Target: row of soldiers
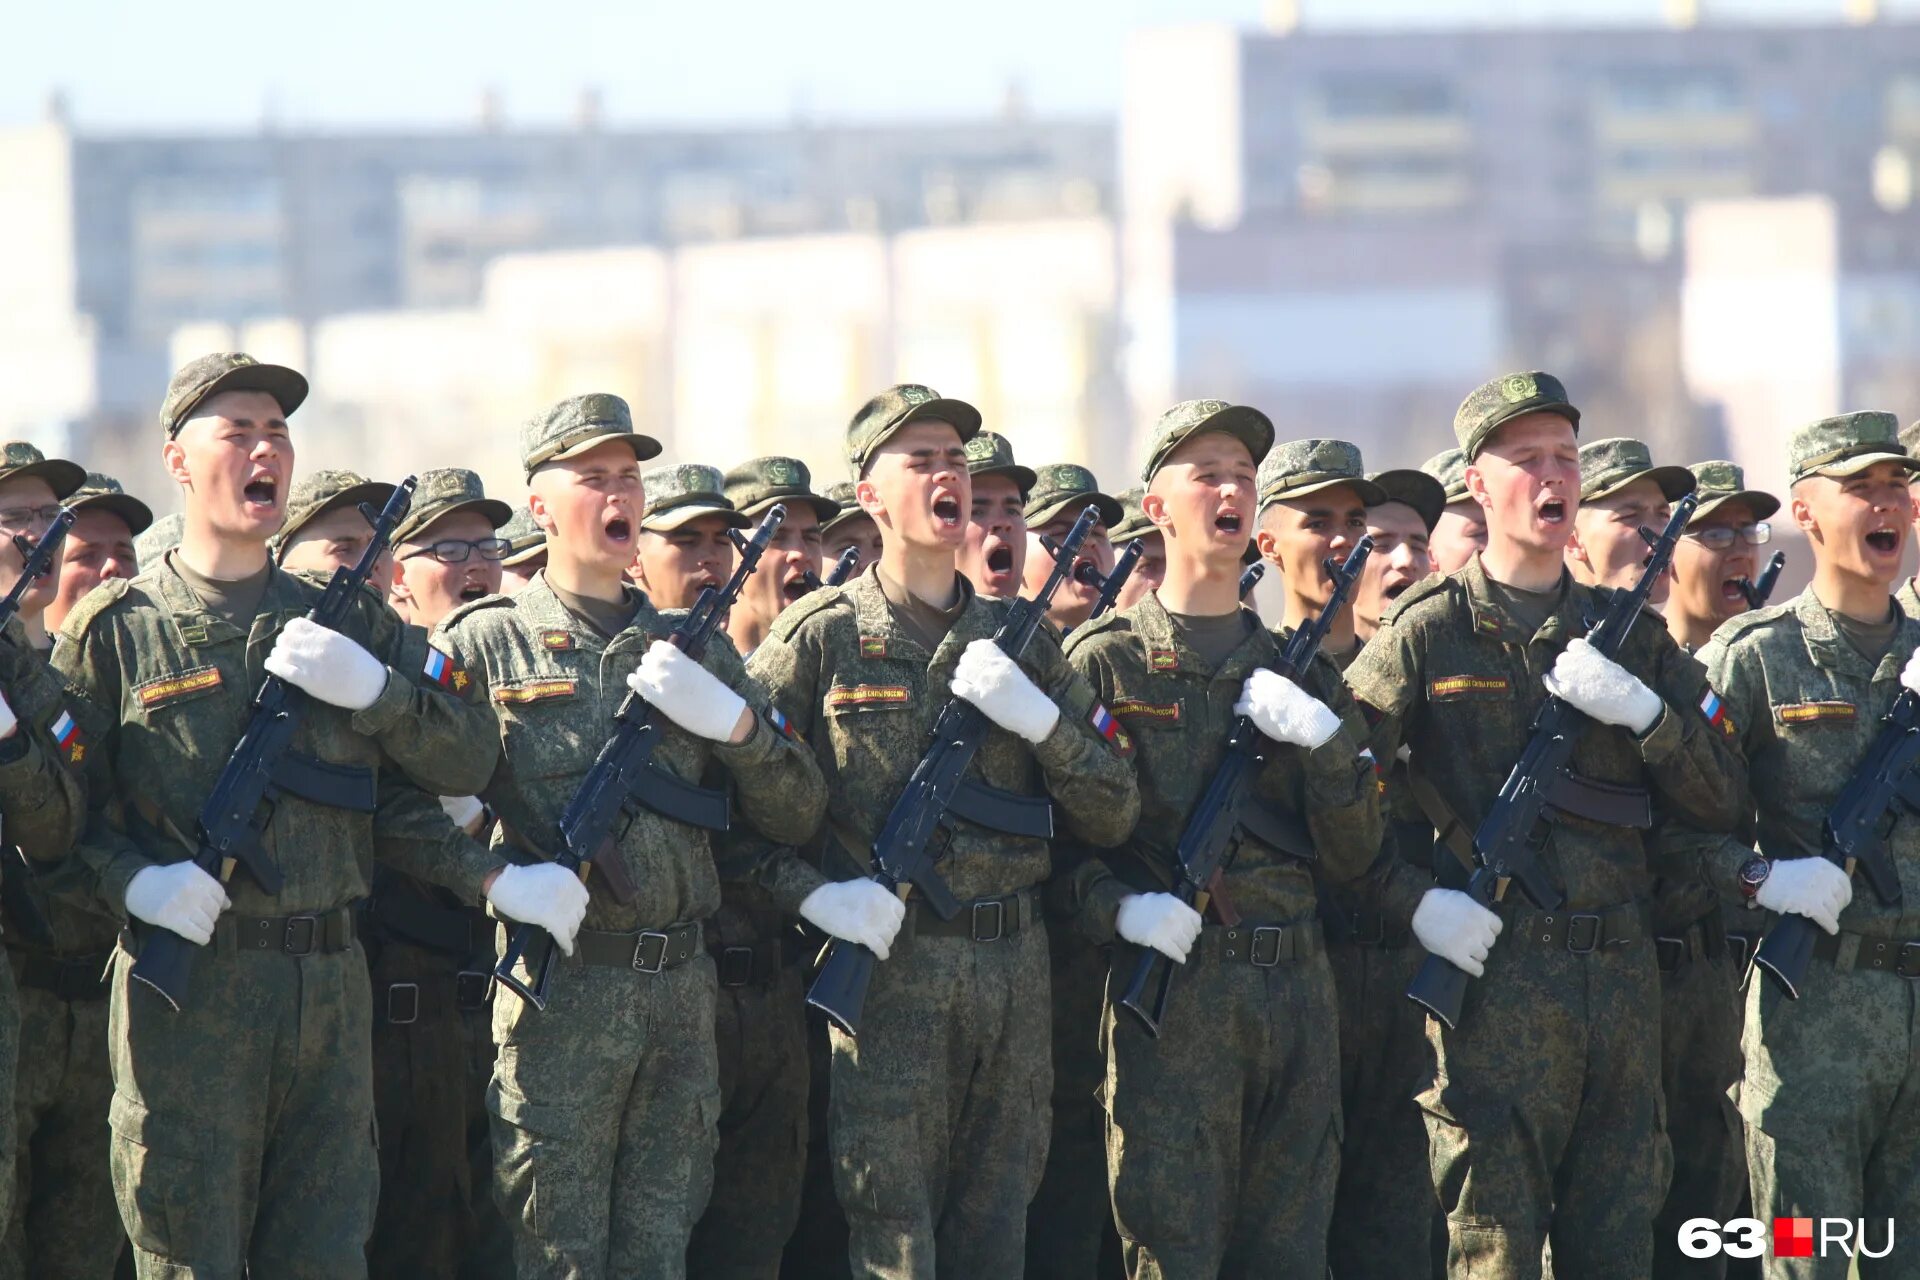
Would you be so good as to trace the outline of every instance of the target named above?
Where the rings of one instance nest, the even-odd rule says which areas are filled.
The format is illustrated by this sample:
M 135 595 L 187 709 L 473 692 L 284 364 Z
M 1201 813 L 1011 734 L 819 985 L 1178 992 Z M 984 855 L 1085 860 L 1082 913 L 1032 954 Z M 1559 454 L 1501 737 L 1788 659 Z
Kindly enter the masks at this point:
M 611 394 L 569 398 L 520 430 L 528 497 L 516 511 L 458 468 L 428 472 L 347 622 L 329 630 L 306 620 L 330 572 L 362 561 L 392 487 L 341 471 L 294 480 L 299 373 L 231 353 L 180 369 L 159 414 L 182 511 L 161 520 L 108 479 L 10 444 L 0 467 L 0 529 L 32 538 L 71 507 L 58 573 L 30 585 L 0 651 L 0 811 L 6 816 L 12 1108 L 2 1166 L 15 1169 L 4 1275 L 106 1276 L 126 1237 L 138 1275 L 907 1276 L 1537 1276 L 1719 1274 L 1675 1247 L 1684 1220 L 1809 1213 L 1920 1220 L 1910 984 L 1920 943 L 1899 902 L 1852 901 L 1848 874 L 1818 854 L 1821 818 L 1899 690 L 1920 685 L 1920 597 L 1894 598 L 1919 469 L 1883 413 L 1815 422 L 1791 440 L 1792 512 L 1814 555 L 1813 588 L 1788 605 L 1752 610 L 1757 554 L 1781 505 L 1723 462 L 1662 468 L 1632 439 L 1578 442 L 1579 410 L 1546 373 L 1499 377 L 1466 397 L 1451 448 L 1417 469 L 1373 472 L 1340 440 L 1280 442 L 1259 410 L 1205 399 L 1174 406 L 1152 426 L 1137 488 L 1110 497 L 1081 466 L 1024 467 L 970 404 L 903 384 L 862 405 L 845 433 L 850 482 L 818 493 L 798 460 L 643 468 L 660 450 Z M 937 868 L 962 908 L 951 917 L 873 880 L 867 854 L 950 698 L 987 718 L 977 781 L 1048 807 L 1053 839 L 952 816 Z M 253 816 L 280 883 L 196 866 L 200 812 L 269 672 L 313 700 L 295 741 L 301 764 L 365 791 L 364 806 L 314 801 L 291 780 Z M 1563 907 L 1466 894 L 1474 837 L 1549 691 L 1587 717 L 1536 840 Z M 667 781 L 726 795 L 724 831 L 666 815 L 642 794 L 585 882 L 555 862 L 562 815 L 632 693 L 653 710 Z M 1242 727 L 1264 744 L 1230 862 L 1203 896 L 1181 888 L 1177 850 L 1189 818 Z M 1647 613 L 1610 657 L 1582 638 L 1646 558 L 1643 534 L 1689 494 L 1697 504 Z M 808 962 L 823 937 L 879 958 L 858 1031 L 806 1015 Z M 1739 977 L 1769 911 L 1811 918 L 1824 930 L 1803 999 Z M 776 505 L 784 515 L 714 644 L 692 657 L 668 639 Z M 547 930 L 563 952 L 541 1008 L 492 981 L 501 938 L 516 921 Z M 1084 514 L 1092 525 L 1034 643 L 1012 655 L 993 638 Z M 160 929 L 198 945 L 191 991 L 176 1008 L 132 971 Z M 1456 1025 L 1425 1016 L 1403 993 L 1428 955 L 1473 975 Z M 1178 966 L 1155 1035 L 1120 1000 L 1143 954 Z M 1272 632 L 1241 601 L 1249 558 L 1276 569 L 1284 606 Z M 1333 568 L 1366 538 L 1373 548 L 1350 604 L 1331 613 Z M 1282 649 L 1311 624 L 1325 635 L 1298 680 L 1279 675 Z M 1910 879 L 1920 846 L 1895 823 L 1894 863 Z M 1140 556 L 1114 593 L 1115 546 Z

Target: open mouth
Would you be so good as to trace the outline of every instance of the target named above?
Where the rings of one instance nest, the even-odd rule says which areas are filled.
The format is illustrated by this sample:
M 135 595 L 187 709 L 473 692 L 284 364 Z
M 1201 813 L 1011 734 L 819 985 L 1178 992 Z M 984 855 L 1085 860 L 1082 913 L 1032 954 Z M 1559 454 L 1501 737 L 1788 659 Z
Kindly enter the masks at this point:
M 1548 496 L 1540 502 L 1537 508 L 1538 515 L 1542 522 L 1551 525 L 1558 525 L 1565 521 L 1567 512 L 1565 500 Z
M 627 517 L 616 514 L 607 519 L 603 527 L 606 536 L 618 545 L 628 545 L 632 539 L 632 524 Z
M 488 593 L 485 587 L 478 583 L 468 583 L 459 593 L 459 598 L 464 602 L 470 602 L 485 598 Z
M 1878 554 L 1887 555 L 1897 553 L 1900 549 L 1900 535 L 1896 529 L 1878 529 L 1869 532 L 1865 539 L 1869 547 Z
M 1013 552 L 1011 547 L 1003 543 L 988 546 L 985 556 L 985 562 L 989 572 L 996 575 L 1003 575 L 1011 573 L 1013 565 Z
M 790 604 L 804 597 L 811 589 L 806 576 L 803 572 L 784 580 L 781 587 L 782 598 L 785 603 Z
M 1238 512 L 1223 511 L 1216 518 L 1215 527 L 1223 533 L 1232 536 L 1238 536 L 1242 530 L 1242 518 Z
M 1725 578 L 1720 585 L 1720 593 L 1723 599 L 1732 602 L 1744 602 L 1746 598 L 1746 591 L 1751 585 L 1746 578 L 1739 576 Z
M 961 520 L 962 514 L 958 498 L 949 494 L 943 494 L 935 497 L 932 506 L 932 512 L 937 522 L 947 527 L 958 528 Z
M 1412 583 L 1405 581 L 1388 584 L 1384 591 L 1385 598 L 1390 601 L 1396 601 Z
M 277 482 L 271 475 L 263 475 L 255 478 L 247 483 L 243 490 L 243 495 L 249 504 L 271 507 L 277 503 Z

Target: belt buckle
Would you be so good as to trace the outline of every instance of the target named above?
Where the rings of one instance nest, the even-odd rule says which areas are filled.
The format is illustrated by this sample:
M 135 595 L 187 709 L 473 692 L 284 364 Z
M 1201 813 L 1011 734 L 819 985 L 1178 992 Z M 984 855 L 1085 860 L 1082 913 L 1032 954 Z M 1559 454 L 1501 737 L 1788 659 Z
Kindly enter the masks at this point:
M 1005 937 L 1005 911 L 1006 903 L 1002 898 L 988 901 L 977 901 L 971 905 L 970 931 L 974 942 L 987 942 L 998 941 Z M 981 917 L 983 910 L 991 909 L 993 913 L 993 933 L 983 935 L 981 931 Z
M 650 974 L 661 973 L 667 958 L 669 939 L 664 931 L 644 931 L 639 934 L 633 956 L 632 966 L 635 971 Z M 653 953 L 650 964 L 647 956 L 651 945 Z
M 1348 914 L 1347 924 L 1350 944 L 1366 947 L 1384 947 L 1386 935 L 1386 921 L 1383 913 L 1354 910 Z M 1362 931 L 1361 922 L 1369 916 L 1373 919 L 1374 929 L 1370 935 Z
M 754 948 L 750 946 L 727 946 L 721 951 L 718 977 L 720 986 L 731 988 L 745 987 L 752 984 L 754 972 Z
M 1252 931 L 1249 945 L 1248 958 L 1250 964 L 1255 967 L 1266 968 L 1273 968 L 1278 966 L 1281 960 L 1281 945 L 1285 931 L 1284 926 L 1256 926 Z M 1264 938 L 1270 938 L 1272 942 L 1270 957 L 1262 960 L 1262 944 Z
M 1667 936 L 1656 936 L 1654 940 L 1658 966 L 1661 970 L 1669 972 L 1677 971 L 1682 960 L 1686 959 L 1689 953 L 1688 940 L 1684 938 Z
M 1594 953 L 1600 947 L 1604 935 L 1603 918 L 1600 914 L 1575 913 L 1568 917 L 1566 940 L 1567 951 L 1577 955 L 1586 955 Z M 1577 940 L 1579 929 L 1583 922 L 1590 923 L 1592 931 L 1590 941 L 1584 946 L 1578 944 Z
M 280 949 L 291 955 L 301 956 L 314 953 L 319 935 L 319 916 L 287 916 Z
M 412 982 L 389 983 L 386 989 L 386 1021 L 393 1025 L 408 1025 L 417 1021 L 419 1016 L 419 984 Z M 405 1010 L 405 1016 L 401 1016 L 400 1009 Z
M 1894 971 L 1897 976 L 1910 980 L 1920 979 L 1920 942 L 1910 942 L 1902 944 L 1898 951 Z
M 476 1011 L 485 1007 L 488 1000 L 493 974 L 489 971 L 462 970 L 457 974 L 455 990 L 457 1007 L 463 1011 Z

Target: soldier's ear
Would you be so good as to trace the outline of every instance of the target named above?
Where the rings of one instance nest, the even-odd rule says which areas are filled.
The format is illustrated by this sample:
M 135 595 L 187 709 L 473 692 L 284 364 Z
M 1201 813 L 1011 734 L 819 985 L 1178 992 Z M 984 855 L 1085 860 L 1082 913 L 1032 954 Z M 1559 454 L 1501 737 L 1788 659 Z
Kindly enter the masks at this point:
M 528 509 L 538 527 L 550 537 L 554 532 L 554 523 L 549 513 L 543 495 L 536 491 L 530 491 L 528 495 Z
M 1468 494 L 1483 509 L 1489 508 L 1491 504 L 1484 475 L 1477 465 L 1469 463 L 1464 470 L 1464 480 Z
M 176 438 L 170 438 L 162 444 L 162 459 L 163 467 L 170 478 L 177 484 L 183 487 L 190 487 L 191 477 L 186 465 L 185 449 Z
M 1805 496 L 1805 490 L 1802 484 L 1796 484 L 1792 490 L 1789 508 L 1796 526 L 1811 538 L 1818 534 L 1818 523 Z
M 860 508 L 878 522 L 885 509 L 877 488 L 871 478 L 864 476 L 855 483 L 854 494 Z
M 1172 522 L 1164 496 L 1149 489 L 1141 498 L 1141 510 L 1151 523 L 1163 529 L 1169 527 Z

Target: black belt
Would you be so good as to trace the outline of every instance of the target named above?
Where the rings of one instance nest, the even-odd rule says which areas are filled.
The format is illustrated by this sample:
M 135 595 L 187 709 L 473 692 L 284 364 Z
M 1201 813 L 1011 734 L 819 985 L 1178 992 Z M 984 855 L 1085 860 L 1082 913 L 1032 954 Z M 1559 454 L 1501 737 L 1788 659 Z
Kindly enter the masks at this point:
M 1814 942 L 1814 955 L 1834 963 L 1839 971 L 1882 970 L 1907 979 L 1920 979 L 1920 940 L 1885 939 L 1844 932 L 1836 936 L 1821 932 Z M 1841 957 L 1850 948 L 1853 953 L 1849 962 L 1843 963 Z
M 922 900 L 912 899 L 909 917 L 915 937 L 955 937 L 978 942 L 993 942 L 1014 936 L 1039 918 L 1032 890 L 1021 890 L 1004 896 L 983 898 L 961 904 L 961 910 L 950 920 L 942 920 Z
M 575 937 L 575 955 L 583 964 L 626 969 L 651 974 L 678 967 L 686 963 L 702 951 L 702 925 L 696 921 L 670 925 L 664 929 L 633 932 L 609 932 L 581 929 Z
M 716 939 L 707 941 L 707 949 L 715 964 L 719 986 L 728 988 L 769 985 L 800 954 L 801 942 L 796 931 L 786 928 L 780 936 L 756 939 L 746 943 L 724 944 Z
M 1396 951 L 1405 948 L 1412 939 L 1410 928 L 1391 924 L 1384 913 L 1373 909 L 1341 910 L 1329 904 L 1323 907 L 1321 918 L 1327 943 Z
M 111 959 L 110 952 L 76 956 L 65 956 L 52 953 L 9 948 L 17 983 L 22 986 L 46 992 L 63 1001 L 80 1002 L 102 1000 L 109 994 L 105 971 Z
M 495 922 L 479 909 L 465 906 L 445 906 L 402 893 L 375 894 L 368 904 L 368 914 L 372 921 L 401 940 L 460 959 L 492 952 L 495 941 Z
M 1744 931 L 1724 930 L 1728 953 L 1743 974 L 1765 933 L 1758 931 Z
M 1654 940 L 1658 965 L 1663 972 L 1674 972 L 1690 961 L 1714 957 L 1727 951 L 1729 939 L 1717 907 L 1714 911 L 1689 925 L 1677 935 L 1656 936 Z
M 1646 937 L 1648 932 L 1645 908 L 1640 903 L 1627 903 L 1591 912 L 1568 911 L 1519 914 L 1507 920 L 1503 936 L 1552 948 L 1563 948 L 1575 954 L 1588 954 L 1604 949 L 1618 948 Z
M 1229 927 L 1205 925 L 1188 957 L 1189 966 L 1202 958 L 1224 963 L 1246 963 L 1258 968 L 1274 967 L 1285 961 L 1305 959 L 1322 953 L 1325 945 L 1321 922 L 1316 918 L 1284 924 Z
M 453 974 L 424 975 L 418 979 L 374 985 L 374 1009 L 376 1018 L 390 1025 L 409 1025 L 418 1021 L 423 1012 L 449 1005 L 461 1013 L 476 1012 L 487 1007 L 491 990 L 492 973 L 485 971 L 468 970 Z
M 298 956 L 316 953 L 336 953 L 350 949 L 354 937 L 356 906 L 348 906 L 317 914 L 258 917 L 220 916 L 210 946 L 216 951 L 237 952 L 276 951 Z

